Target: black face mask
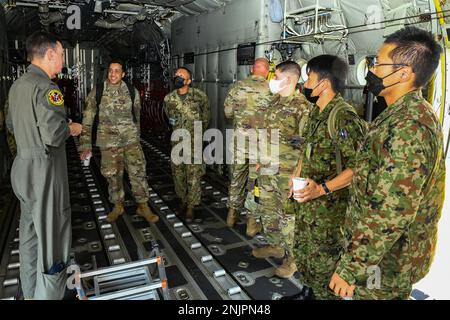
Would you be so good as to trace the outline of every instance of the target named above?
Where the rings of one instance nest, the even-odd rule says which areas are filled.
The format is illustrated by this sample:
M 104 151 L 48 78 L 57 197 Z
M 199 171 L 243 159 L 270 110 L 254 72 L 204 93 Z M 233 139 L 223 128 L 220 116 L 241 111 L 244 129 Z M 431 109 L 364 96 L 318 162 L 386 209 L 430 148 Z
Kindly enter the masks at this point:
M 321 95 L 315 96 L 313 98 L 312 93 L 321 83 L 320 81 L 313 89 L 307 88 L 305 86 L 304 90 L 304 94 L 306 98 L 309 102 L 314 104 L 319 100 L 320 96 Z
M 383 85 L 383 80 L 388 77 L 402 69 L 400 68 L 386 76 L 382 78 L 379 77 L 372 72 L 370 70 L 365 78 L 367 82 L 367 87 L 368 91 L 377 96 L 385 89 L 391 87 L 400 83 L 400 81 L 391 85 L 387 86 Z
M 179 89 L 183 87 L 184 87 L 184 83 L 185 79 L 179 76 L 175 76 L 173 80 L 174 86 L 175 89 Z

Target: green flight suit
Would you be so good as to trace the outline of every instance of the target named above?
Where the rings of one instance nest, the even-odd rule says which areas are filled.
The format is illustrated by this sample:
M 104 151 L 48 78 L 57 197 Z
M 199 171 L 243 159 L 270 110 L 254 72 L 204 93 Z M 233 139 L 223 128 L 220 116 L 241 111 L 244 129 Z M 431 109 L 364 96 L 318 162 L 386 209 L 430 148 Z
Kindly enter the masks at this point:
M 70 257 L 71 239 L 71 215 L 65 142 L 70 135 L 70 130 L 67 124 L 63 98 L 58 88 L 41 68 L 31 64 L 27 72 L 12 85 L 9 94 L 9 104 L 10 110 L 7 120 L 7 125 L 16 138 L 17 148 L 17 156 L 14 161 L 11 173 L 12 186 L 21 206 L 21 215 L 19 231 L 20 280 L 25 299 L 63 299 L 67 276 L 66 269 Z M 53 274 L 48 274 L 53 265 L 60 263 L 66 264 L 64 268 Z

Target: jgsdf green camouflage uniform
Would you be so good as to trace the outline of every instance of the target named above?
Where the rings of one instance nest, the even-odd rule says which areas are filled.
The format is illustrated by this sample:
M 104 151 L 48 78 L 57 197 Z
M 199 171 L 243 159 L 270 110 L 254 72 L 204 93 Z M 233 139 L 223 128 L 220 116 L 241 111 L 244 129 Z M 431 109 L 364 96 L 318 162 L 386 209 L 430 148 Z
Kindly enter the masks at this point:
M 201 179 L 205 172 L 205 164 L 194 164 L 194 123 L 201 120 L 203 131 L 207 129 L 209 122 L 210 113 L 209 100 L 205 93 L 199 89 L 190 87 L 187 94 L 180 97 L 176 89 L 166 96 L 164 100 L 164 109 L 172 126 L 173 131 L 180 129 L 185 129 L 191 134 L 191 150 L 192 160 L 191 164 L 183 164 L 175 165 L 172 160 L 171 164 L 176 194 L 181 200 L 181 205 L 193 208 L 200 204 L 202 191 L 201 188 Z M 179 142 L 172 142 L 172 147 L 175 146 Z M 202 137 L 197 137 L 197 139 L 202 139 Z
M 343 239 L 340 227 L 344 224 L 345 215 L 348 204 L 349 192 L 347 188 L 334 192 L 329 196 L 325 196 L 303 203 L 296 203 L 296 220 L 294 254 L 302 282 L 313 288 L 316 299 L 331 299 L 335 298 L 334 294 L 328 290 L 328 285 L 339 258 L 339 254 L 343 246 Z M 303 164 L 300 177 L 309 178 L 320 184 L 330 180 L 337 176 L 336 154 L 334 145 L 328 131 L 328 119 L 332 109 L 346 103 L 339 93 L 326 107 L 321 113 L 316 105 L 311 113 L 305 132 L 306 141 L 302 153 Z M 339 148 L 342 154 L 343 168 L 354 168 L 356 164 L 356 151 L 366 131 L 366 123 L 352 112 L 342 110 L 336 116 L 336 127 L 339 132 Z
M 356 284 L 355 299 L 407 299 L 412 289 L 412 285 L 424 277 L 429 271 L 435 250 L 437 237 L 437 227 L 444 201 L 445 179 L 445 160 L 443 156 L 443 136 L 441 126 L 431 107 L 421 96 L 418 90 L 404 96 L 375 119 L 357 157 L 354 180 L 351 189 L 351 201 L 347 213 L 347 249 L 339 261 L 336 272 L 350 284 Z M 367 286 L 368 277 L 374 274 L 370 266 L 378 266 L 381 273 L 381 287 L 372 289 Z
M 226 118 L 233 119 L 233 123 L 235 132 L 244 136 L 248 135 L 246 131 L 250 129 L 258 130 L 264 128 L 264 117 L 269 108 L 272 96 L 269 89 L 268 82 L 264 77 L 253 75 L 245 79 L 237 82 L 230 90 L 224 104 L 224 110 Z M 254 181 L 256 178 L 256 166 L 249 164 L 249 151 L 246 147 L 245 154 L 245 163 L 234 163 L 232 166 L 232 175 L 229 188 L 229 198 L 228 207 L 237 210 L 243 207 L 245 198 L 245 189 L 247 185 L 247 179 Z M 237 154 L 237 148 L 234 148 L 235 159 L 238 159 Z
M 148 184 L 146 177 L 146 163 L 140 141 L 140 97 L 136 89 L 135 95 L 134 108 L 137 123 L 133 122 L 131 98 L 126 83 L 122 81 L 119 85 L 112 85 L 105 80 L 103 95 L 100 102 L 99 121 L 97 133 L 97 143 L 101 151 L 101 173 L 108 180 L 108 185 L 110 202 L 115 204 L 124 202 L 123 175 L 124 168 L 127 170 L 135 199 L 137 203 L 146 203 L 149 198 Z M 94 87 L 87 97 L 83 120 L 83 129 L 80 144 L 82 150 L 90 149 L 92 127 L 97 107 L 96 96 L 96 88 Z
M 295 222 L 294 200 L 287 198 L 290 190 L 289 182 L 300 156 L 300 149 L 303 139 L 302 130 L 305 126 L 312 106 L 303 95 L 297 91 L 289 97 L 282 97 L 276 94 L 265 119 L 266 127 L 268 131 L 268 148 L 271 148 L 271 130 L 278 130 L 279 138 L 278 144 L 279 152 L 278 159 L 274 158 L 270 154 L 270 150 L 266 151 L 272 163 L 262 164 L 259 174 L 260 198 L 260 206 L 261 218 L 265 234 L 270 245 L 284 248 L 287 252 L 288 256 L 292 256 Z M 277 166 L 276 171 L 264 174 L 263 172 L 271 166 Z

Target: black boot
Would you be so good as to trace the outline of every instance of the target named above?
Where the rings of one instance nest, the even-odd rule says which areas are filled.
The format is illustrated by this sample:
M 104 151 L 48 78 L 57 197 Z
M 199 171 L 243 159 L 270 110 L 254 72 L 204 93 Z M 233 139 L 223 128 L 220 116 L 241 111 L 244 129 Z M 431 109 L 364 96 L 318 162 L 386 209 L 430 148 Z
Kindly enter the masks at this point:
M 186 214 L 186 219 L 190 220 L 194 220 L 194 208 L 189 206 L 187 209 Z
M 180 217 L 183 217 L 186 213 L 186 204 L 180 204 L 178 208 L 175 211 L 176 215 Z
M 279 299 L 281 300 L 315 300 L 315 298 L 314 293 L 312 288 L 305 286 L 304 285 L 301 291 L 301 292 L 291 296 L 286 296 Z

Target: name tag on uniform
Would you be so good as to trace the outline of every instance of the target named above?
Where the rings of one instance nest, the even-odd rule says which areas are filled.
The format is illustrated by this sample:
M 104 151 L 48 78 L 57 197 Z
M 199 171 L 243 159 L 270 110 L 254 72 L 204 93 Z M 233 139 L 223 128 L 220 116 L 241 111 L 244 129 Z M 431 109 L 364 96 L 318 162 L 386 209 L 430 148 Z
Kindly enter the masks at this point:
M 176 125 L 176 121 L 177 122 L 175 118 L 169 118 L 169 124 L 173 126 Z

